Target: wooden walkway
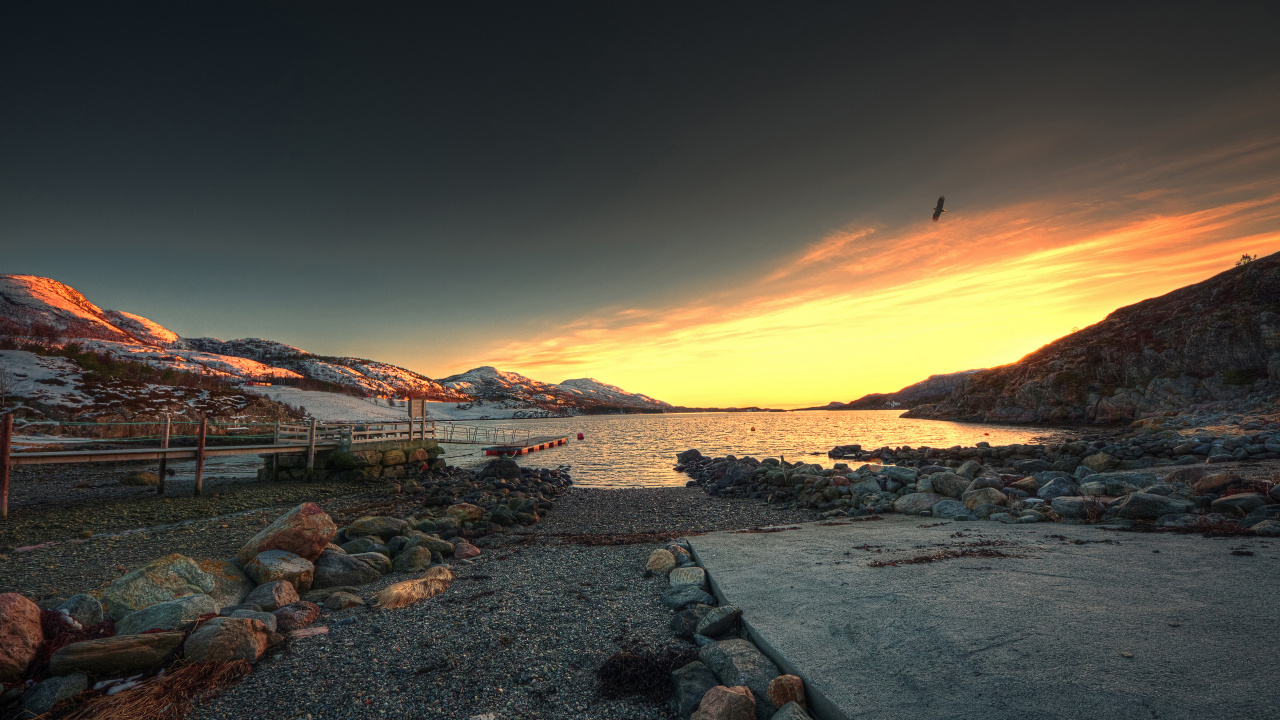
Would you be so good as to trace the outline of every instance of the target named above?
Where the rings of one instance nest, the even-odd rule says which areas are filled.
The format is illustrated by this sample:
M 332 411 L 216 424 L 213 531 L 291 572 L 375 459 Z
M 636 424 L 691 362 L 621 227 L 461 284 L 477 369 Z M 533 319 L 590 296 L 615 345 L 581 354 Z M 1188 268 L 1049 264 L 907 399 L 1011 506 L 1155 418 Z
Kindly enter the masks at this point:
M 485 453 L 490 456 L 513 455 L 522 455 L 552 447 L 563 445 L 567 443 L 567 436 L 539 436 L 527 438 L 523 443 L 508 444 L 483 447 Z

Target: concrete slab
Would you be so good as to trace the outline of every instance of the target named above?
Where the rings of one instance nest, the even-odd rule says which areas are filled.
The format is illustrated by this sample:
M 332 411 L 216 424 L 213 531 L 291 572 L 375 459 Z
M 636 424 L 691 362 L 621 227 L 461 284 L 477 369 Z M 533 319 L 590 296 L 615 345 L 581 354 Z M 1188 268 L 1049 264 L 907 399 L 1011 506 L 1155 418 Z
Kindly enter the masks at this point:
M 779 666 L 805 678 L 815 715 L 822 720 L 956 718 L 1166 719 L 1189 718 L 1280 718 L 1280 607 L 1280 540 L 1108 532 L 1098 528 L 1052 524 L 1010 525 L 988 522 L 935 522 L 919 517 L 890 516 L 878 521 L 834 525 L 813 523 L 776 533 L 718 532 L 690 539 L 719 599 L 741 606 L 747 633 Z M 899 560 L 932 553 L 990 550 L 1017 557 L 962 557 L 924 564 L 872 567 L 870 562 Z M 1253 555 L 1232 555 L 1234 548 Z

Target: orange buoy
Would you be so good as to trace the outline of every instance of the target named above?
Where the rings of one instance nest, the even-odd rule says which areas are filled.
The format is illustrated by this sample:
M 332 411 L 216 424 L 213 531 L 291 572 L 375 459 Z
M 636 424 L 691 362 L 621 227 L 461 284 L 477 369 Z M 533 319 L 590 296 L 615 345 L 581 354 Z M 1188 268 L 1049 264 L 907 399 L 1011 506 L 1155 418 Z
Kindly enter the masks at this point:
M 584 433 L 580 432 L 578 433 L 577 434 L 577 439 L 580 440 L 584 440 Z
M 756 427 L 753 426 L 749 429 L 753 432 L 756 431 Z

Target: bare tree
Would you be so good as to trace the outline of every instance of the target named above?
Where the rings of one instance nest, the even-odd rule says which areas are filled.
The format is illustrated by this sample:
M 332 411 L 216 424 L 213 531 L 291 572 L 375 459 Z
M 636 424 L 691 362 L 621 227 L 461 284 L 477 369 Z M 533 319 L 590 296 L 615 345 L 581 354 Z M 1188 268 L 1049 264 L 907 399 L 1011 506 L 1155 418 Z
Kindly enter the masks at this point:
M 17 382 L 16 377 L 10 372 L 4 368 L 0 368 L 0 408 L 4 408 L 7 400 L 7 395 L 14 392 Z

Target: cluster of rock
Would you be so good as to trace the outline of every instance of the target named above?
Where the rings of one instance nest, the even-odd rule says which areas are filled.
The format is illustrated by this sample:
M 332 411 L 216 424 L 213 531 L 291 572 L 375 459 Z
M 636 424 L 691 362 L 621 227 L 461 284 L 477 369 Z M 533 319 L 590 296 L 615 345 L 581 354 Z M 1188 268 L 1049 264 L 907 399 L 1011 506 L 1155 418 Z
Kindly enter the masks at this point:
M 429 447 L 406 449 L 342 451 L 320 451 L 315 454 L 311 479 L 320 480 L 328 479 L 352 481 L 365 481 L 380 480 L 397 481 L 431 469 L 442 470 L 445 466 L 444 461 Z M 273 455 L 263 455 L 264 466 L 256 473 L 260 481 L 298 479 L 306 479 L 306 458 L 302 455 Z
M 523 469 L 510 460 L 499 460 L 477 471 L 455 471 L 448 475 L 424 479 L 422 509 L 406 517 L 364 516 L 341 528 L 315 503 L 304 503 L 274 521 L 246 543 L 234 559 L 200 561 L 176 553 L 126 573 L 101 591 L 35 603 L 18 593 L 0 594 L 0 682 L 12 685 L 46 673 L 50 676 L 28 689 L 12 688 L 0 702 L 31 718 L 88 689 L 90 680 L 151 673 L 179 658 L 186 662 L 238 660 L 257 662 L 271 645 L 328 628 L 309 628 L 323 613 L 366 604 L 359 588 L 392 573 L 418 573 L 450 559 L 463 562 L 482 553 L 469 541 L 511 525 L 536 523 L 572 480 L 563 471 Z M 30 666 L 46 643 L 41 610 L 55 610 L 68 628 L 105 636 L 54 648 L 47 668 Z
M 677 715 L 690 720 L 809 720 L 802 679 L 795 676 L 785 675 L 749 640 L 739 637 L 741 609 L 733 605 L 718 606 L 710 593 L 707 574 L 693 559 L 688 541 L 678 541 L 651 552 L 645 571 L 667 579 L 668 589 L 662 593 L 662 602 L 675 612 L 669 625 L 675 634 L 699 646 L 698 659 L 674 670 L 671 674 Z
M 1156 473 L 1121 469 L 1127 463 L 1145 463 L 1151 451 L 1172 453 L 1176 464 L 1184 446 L 1161 450 L 1162 440 L 1149 447 L 1096 443 L 1065 443 L 1053 446 L 1020 446 L 956 448 L 945 450 L 900 448 L 864 453 L 857 445 L 836 447 L 830 454 L 843 457 L 856 453 L 901 464 L 865 464 L 855 470 L 841 462 L 826 470 L 817 464 L 789 463 L 773 458 L 705 458 L 695 449 L 678 454 L 679 468 L 695 477 L 689 485 L 701 485 L 712 495 L 755 498 L 819 511 L 822 517 L 854 517 L 890 512 L 958 520 L 993 520 L 1007 523 L 1129 521 L 1155 521 L 1160 527 L 1199 527 L 1232 523 L 1266 537 L 1280 533 L 1280 485 L 1262 488 L 1230 472 L 1218 472 L 1204 461 L 1178 469 L 1162 478 Z M 1261 455 L 1272 451 L 1248 437 L 1225 439 L 1227 457 Z M 1189 437 L 1186 447 L 1213 454 L 1222 446 Z

